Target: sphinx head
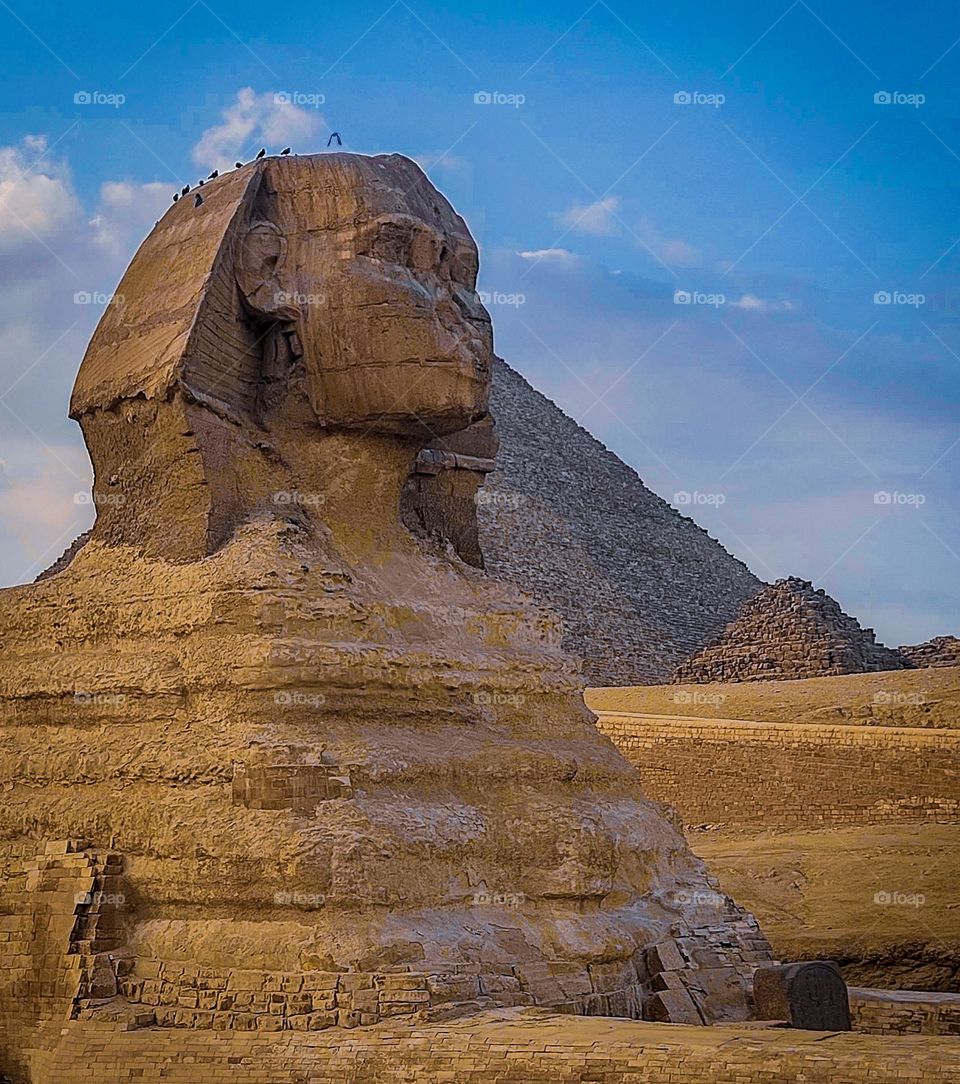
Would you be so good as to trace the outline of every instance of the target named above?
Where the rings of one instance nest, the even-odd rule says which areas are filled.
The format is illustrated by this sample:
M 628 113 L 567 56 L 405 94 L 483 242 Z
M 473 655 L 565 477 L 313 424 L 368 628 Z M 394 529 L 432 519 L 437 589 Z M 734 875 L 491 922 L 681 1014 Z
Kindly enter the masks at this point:
M 249 224 L 237 246 L 236 277 L 250 316 L 271 329 L 266 340 L 267 378 L 276 381 L 302 364 L 305 388 L 318 421 L 324 425 L 431 436 L 457 431 L 486 412 L 492 346 L 490 320 L 475 292 L 478 250 L 463 221 L 411 160 L 398 156 L 331 155 L 275 160 L 265 168 Z
M 147 472 L 173 474 L 181 488 L 209 487 L 200 505 L 210 538 L 198 548 L 209 553 L 260 488 L 272 484 L 267 471 L 238 470 L 244 432 L 257 445 L 283 445 L 294 431 L 302 459 L 304 442 L 337 433 L 373 441 L 399 437 L 408 451 L 464 429 L 486 415 L 492 358 L 491 322 L 475 291 L 479 253 L 463 220 L 412 161 L 401 156 L 328 155 L 264 159 L 204 186 L 202 206 L 185 199 L 172 206 L 137 252 L 90 343 L 74 388 L 70 411 L 84 429 L 100 486 L 134 484 L 137 492 L 98 506 L 102 520 L 120 506 L 124 516 L 112 515 L 111 535 L 157 535 L 158 494 L 153 493 L 139 519 L 133 507 L 152 486 Z M 213 474 L 232 476 L 210 490 Z

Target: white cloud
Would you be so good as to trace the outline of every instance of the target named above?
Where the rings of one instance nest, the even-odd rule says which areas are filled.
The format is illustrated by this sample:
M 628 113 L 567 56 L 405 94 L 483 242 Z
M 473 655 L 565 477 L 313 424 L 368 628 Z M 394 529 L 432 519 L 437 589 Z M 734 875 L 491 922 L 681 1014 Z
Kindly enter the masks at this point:
M 745 294 L 738 300 L 730 302 L 731 306 L 742 310 L 758 312 L 791 312 L 797 310 L 797 305 L 788 299 L 778 300 L 761 298 L 752 294 Z
M 572 231 L 597 236 L 607 236 L 618 232 L 618 224 L 615 213 L 619 205 L 619 199 L 613 195 L 585 205 L 573 205 L 567 210 L 553 215 L 554 220 Z
M 41 241 L 46 243 L 78 215 L 79 205 L 73 193 L 67 171 L 41 159 L 47 143 L 43 138 L 30 136 L 23 144 L 0 148 L 0 250 L 10 254 L 25 246 Z
M 161 216 L 171 200 L 173 187 L 167 183 L 153 182 L 140 184 L 124 181 L 111 181 L 101 185 L 99 210 L 90 223 L 93 230 L 93 241 L 113 258 L 130 258 L 133 238 L 146 232 L 150 225 Z
M 572 263 L 577 262 L 579 258 L 575 254 L 564 248 L 548 248 L 544 249 L 520 251 L 517 253 L 522 259 L 539 262 L 541 261 L 566 262 Z
M 688 242 L 681 239 L 667 237 L 647 218 L 642 218 L 636 229 L 636 235 L 659 259 L 669 266 L 691 267 L 700 265 L 702 261 L 700 250 Z
M 471 168 L 471 162 L 465 157 L 445 152 L 432 152 L 414 156 L 414 160 L 428 175 L 431 170 L 443 170 L 451 173 L 464 174 L 469 172 Z
M 233 103 L 221 112 L 222 122 L 205 130 L 192 150 L 193 162 L 205 169 L 224 169 L 232 167 L 235 161 L 251 157 L 255 149 L 253 144 L 262 144 L 275 152 L 283 144 L 302 144 L 317 135 L 325 126 L 322 115 L 314 109 L 305 109 L 287 100 L 289 95 L 272 92 L 256 93 L 250 86 L 239 90 Z

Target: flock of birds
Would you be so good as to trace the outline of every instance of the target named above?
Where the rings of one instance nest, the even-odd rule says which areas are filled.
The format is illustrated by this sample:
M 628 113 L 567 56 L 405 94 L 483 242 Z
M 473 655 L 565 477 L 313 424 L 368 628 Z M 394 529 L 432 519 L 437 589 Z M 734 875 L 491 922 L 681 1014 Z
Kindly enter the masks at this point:
M 183 187 L 179 193 L 175 193 L 172 198 L 174 203 L 178 202 L 180 198 L 185 197 L 192 190 L 189 184 Z M 328 147 L 336 140 L 337 146 L 342 146 L 342 141 L 338 132 L 333 132 L 328 139 Z M 195 194 L 194 207 L 200 207 L 204 202 L 201 194 L 198 190 Z M 262 147 L 256 155 L 254 161 L 264 158 L 266 154 L 266 149 Z M 206 180 L 215 180 L 219 175 L 219 170 L 214 169 Z M 291 154 L 291 147 L 286 147 L 280 153 L 282 157 Z M 234 164 L 237 169 L 242 168 L 245 163 L 238 161 Z M 200 179 L 197 188 L 205 185 L 205 179 Z

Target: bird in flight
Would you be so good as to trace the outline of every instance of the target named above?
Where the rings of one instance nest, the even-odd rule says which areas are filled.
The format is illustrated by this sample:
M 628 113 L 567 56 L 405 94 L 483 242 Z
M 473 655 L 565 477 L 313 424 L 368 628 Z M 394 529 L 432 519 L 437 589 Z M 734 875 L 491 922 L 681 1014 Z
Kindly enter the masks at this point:
M 342 141 L 339 132 L 332 132 L 328 140 L 327 146 L 329 147 L 335 138 L 338 146 L 342 146 Z
M 197 192 L 195 197 L 195 201 L 194 206 L 198 207 L 202 205 L 204 201 L 203 198 L 199 192 Z
M 257 154 L 255 159 L 261 159 L 265 156 L 266 152 L 265 148 L 261 148 Z

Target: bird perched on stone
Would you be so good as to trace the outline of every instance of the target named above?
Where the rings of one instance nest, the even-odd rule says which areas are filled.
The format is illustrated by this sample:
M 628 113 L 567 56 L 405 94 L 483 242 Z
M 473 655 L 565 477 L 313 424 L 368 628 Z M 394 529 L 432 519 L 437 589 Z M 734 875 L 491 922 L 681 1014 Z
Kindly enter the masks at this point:
M 255 159 L 261 159 L 265 156 L 266 152 L 265 148 L 261 148 L 257 154 Z
M 190 189 L 190 188 L 189 184 L 184 186 L 181 190 L 181 195 L 185 195 L 189 193 Z
M 214 179 L 218 177 L 219 175 L 219 171 L 215 169 L 214 169 L 209 176 L 208 179 Z
M 194 206 L 198 207 L 202 205 L 204 201 L 203 198 L 199 192 L 197 192 L 195 197 L 195 201 Z
M 336 139 L 337 145 L 342 147 L 342 143 L 340 135 L 338 132 L 333 132 L 330 136 L 328 140 L 327 146 L 329 147 L 334 139 Z
M 243 164 L 242 162 L 237 161 L 235 164 L 235 168 L 240 169 L 238 168 L 242 168 Z
M 173 196 L 173 203 L 177 202 L 180 197 L 180 193 L 174 193 Z
M 198 182 L 198 186 L 201 187 L 205 184 L 205 181 L 201 178 Z
M 285 156 L 290 154 L 291 150 L 291 148 L 289 147 L 285 147 L 280 153 Z

